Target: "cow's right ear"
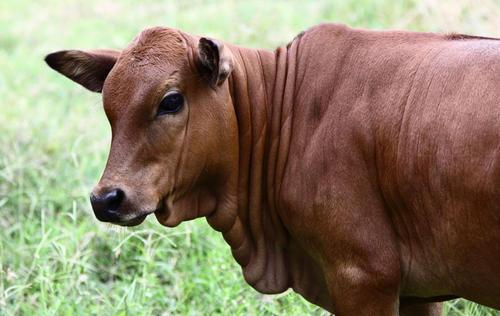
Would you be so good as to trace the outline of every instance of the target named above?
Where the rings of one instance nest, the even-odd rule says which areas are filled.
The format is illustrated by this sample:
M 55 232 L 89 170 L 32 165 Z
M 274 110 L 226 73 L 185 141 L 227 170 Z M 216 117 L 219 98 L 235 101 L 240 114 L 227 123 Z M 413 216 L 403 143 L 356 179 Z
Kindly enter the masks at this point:
M 88 89 L 94 92 L 101 92 L 106 78 L 118 59 L 120 52 L 113 50 L 94 50 L 90 51 L 70 50 L 53 52 L 45 57 L 46 63 L 53 69 Z
M 227 79 L 233 68 L 233 57 L 231 51 L 221 42 L 207 38 L 201 38 L 198 43 L 198 47 L 199 69 L 203 76 L 206 77 L 210 85 L 214 88 L 222 84 Z

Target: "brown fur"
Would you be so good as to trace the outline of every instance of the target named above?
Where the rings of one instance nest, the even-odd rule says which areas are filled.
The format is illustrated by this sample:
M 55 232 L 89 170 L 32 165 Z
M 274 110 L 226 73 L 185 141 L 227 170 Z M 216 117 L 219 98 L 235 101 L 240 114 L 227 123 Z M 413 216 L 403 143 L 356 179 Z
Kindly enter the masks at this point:
M 210 225 L 222 233 L 241 267 L 246 281 L 262 293 L 279 293 L 291 287 L 310 301 L 338 315 L 439 315 L 442 305 L 432 301 L 459 296 L 500 309 L 500 274 L 497 268 L 500 257 L 500 42 L 486 38 L 393 31 L 376 32 L 352 29 L 341 25 L 327 24 L 308 29 L 288 45 L 271 52 L 209 42 L 204 49 L 227 49 L 202 56 L 224 56 L 231 71 L 229 78 L 213 85 L 200 74 L 200 60 L 215 60 L 200 57 L 199 38 L 171 29 L 156 28 L 144 31 L 122 54 L 104 82 L 104 105 L 113 130 L 112 146 L 104 175 L 93 193 L 98 194 L 119 186 L 128 196 L 120 208 L 124 224 L 137 224 L 152 211 L 163 225 L 174 226 L 185 220 L 206 216 Z M 182 91 L 187 101 L 183 110 L 176 114 L 155 119 L 156 108 L 165 92 L 173 87 Z M 66 56 L 60 54 L 51 66 L 67 75 Z M 86 66 L 91 74 L 97 62 Z

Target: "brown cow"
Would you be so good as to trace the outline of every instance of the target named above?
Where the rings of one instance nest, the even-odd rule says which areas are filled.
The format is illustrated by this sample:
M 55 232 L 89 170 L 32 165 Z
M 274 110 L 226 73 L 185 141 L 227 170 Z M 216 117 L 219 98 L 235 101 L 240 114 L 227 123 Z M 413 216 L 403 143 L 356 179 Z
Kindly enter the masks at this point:
M 103 92 L 104 109 L 112 127 L 112 143 L 106 169 L 90 200 L 98 220 L 124 225 L 137 225 L 153 212 L 160 223 L 171 228 L 180 222 L 204 216 L 212 227 L 223 234 L 248 283 L 262 293 L 280 293 L 291 287 L 310 301 L 340 315 L 440 314 L 440 301 L 455 297 L 462 297 L 500 309 L 500 40 L 468 36 L 394 31 L 377 32 L 353 29 L 340 25 L 328 24 L 311 28 L 274 52 L 243 48 L 165 28 L 146 29 L 124 51 L 62 51 L 47 55 L 46 62 L 54 69 L 92 91 Z

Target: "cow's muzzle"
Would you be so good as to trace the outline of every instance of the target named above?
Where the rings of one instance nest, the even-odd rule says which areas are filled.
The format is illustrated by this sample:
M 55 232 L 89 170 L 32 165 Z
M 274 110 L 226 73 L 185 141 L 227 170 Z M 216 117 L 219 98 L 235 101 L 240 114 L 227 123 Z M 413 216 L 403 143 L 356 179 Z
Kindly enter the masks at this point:
M 134 226 L 140 224 L 145 218 L 147 214 L 131 217 L 131 214 L 124 214 L 120 211 L 120 207 L 123 203 L 126 197 L 124 191 L 118 188 L 114 188 L 100 194 L 101 195 L 90 194 L 90 200 L 94 213 L 98 220 L 104 222 L 108 222 L 125 226 Z

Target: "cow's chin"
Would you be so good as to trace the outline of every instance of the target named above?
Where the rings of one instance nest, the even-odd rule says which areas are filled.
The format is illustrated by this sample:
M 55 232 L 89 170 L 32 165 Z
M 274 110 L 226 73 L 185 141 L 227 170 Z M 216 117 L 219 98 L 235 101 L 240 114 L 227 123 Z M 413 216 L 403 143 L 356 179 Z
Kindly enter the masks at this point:
M 167 203 L 168 197 L 164 197 L 161 202 L 159 206 L 154 212 L 156 218 L 159 223 L 164 226 L 169 227 L 174 227 L 179 225 L 182 221 L 183 220 L 174 214 L 172 212 L 173 207 L 172 202 L 168 203 L 168 201 Z M 168 205 L 166 204 L 170 204 L 170 208 Z
M 170 216 L 172 215 L 171 213 L 165 205 L 162 206 L 162 207 L 154 212 L 156 218 L 161 225 L 168 227 L 173 227 L 177 226 L 181 223 L 181 219 L 175 216 Z
M 198 190 L 194 190 L 187 193 L 174 201 L 174 199 L 170 196 L 163 199 L 158 209 L 154 213 L 159 223 L 167 227 L 174 227 L 178 225 L 182 222 L 209 215 L 215 209 L 216 201 L 213 196 L 203 191 Z

